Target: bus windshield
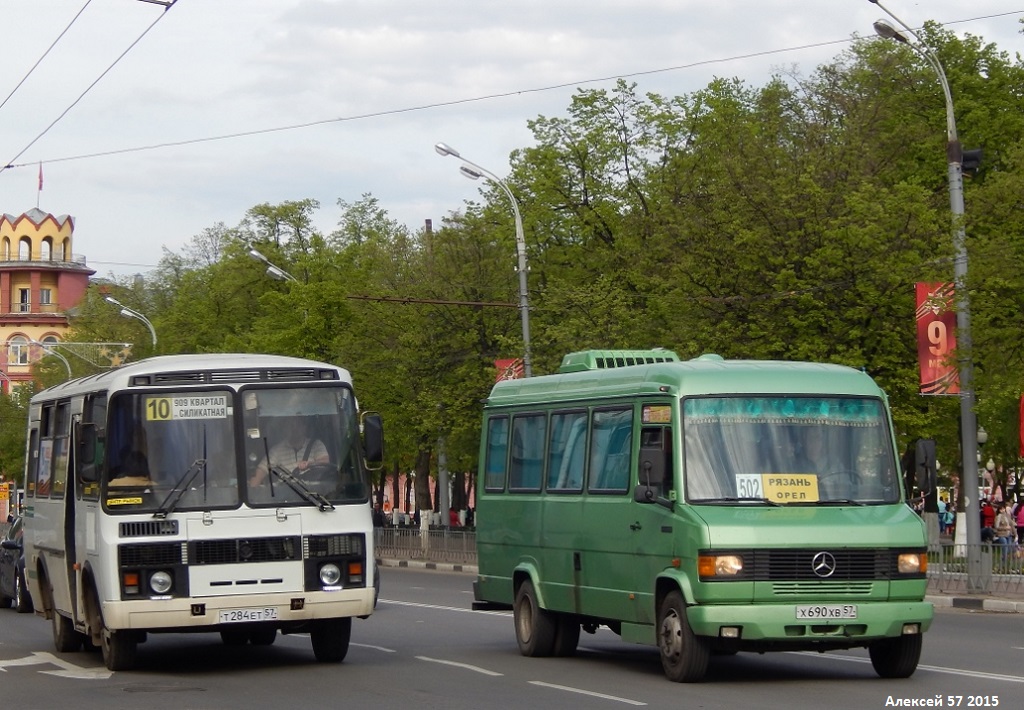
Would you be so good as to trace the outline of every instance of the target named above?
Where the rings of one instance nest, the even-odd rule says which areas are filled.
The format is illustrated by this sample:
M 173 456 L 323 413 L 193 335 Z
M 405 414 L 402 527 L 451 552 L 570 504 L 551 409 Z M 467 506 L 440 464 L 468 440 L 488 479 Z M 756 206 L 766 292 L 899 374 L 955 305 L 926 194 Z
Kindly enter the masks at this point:
M 243 501 L 252 506 L 316 505 L 324 511 L 338 502 L 366 501 L 367 489 L 357 458 L 358 421 L 352 391 L 342 387 L 249 388 L 237 393 L 231 390 L 118 394 L 111 401 L 105 443 L 104 505 L 112 513 L 152 512 L 162 518 L 172 511 L 238 507 Z
M 716 505 L 752 502 L 770 504 L 803 505 L 882 504 L 900 501 L 899 477 L 883 403 L 875 398 L 802 396 L 746 397 L 687 398 L 683 404 L 683 416 L 686 499 L 691 503 Z

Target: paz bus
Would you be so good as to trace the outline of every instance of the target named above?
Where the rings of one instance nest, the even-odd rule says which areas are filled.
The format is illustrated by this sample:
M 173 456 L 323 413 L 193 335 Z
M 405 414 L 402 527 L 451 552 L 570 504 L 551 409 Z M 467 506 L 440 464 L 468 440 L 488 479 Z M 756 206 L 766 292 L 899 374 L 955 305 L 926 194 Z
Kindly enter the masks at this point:
M 605 625 L 628 641 L 659 646 L 664 673 L 671 681 L 690 682 L 704 678 L 712 654 L 867 647 L 874 670 L 885 678 L 908 677 L 915 671 L 934 610 L 926 601 L 926 533 L 922 521 L 906 503 L 886 396 L 867 374 L 844 366 L 795 362 L 729 361 L 712 354 L 684 362 L 670 350 L 588 351 L 565 356 L 558 374 L 497 382 L 484 404 L 477 511 L 478 579 L 474 582 L 475 608 L 512 608 L 517 645 L 526 657 L 574 654 L 581 634 Z
M 349 372 L 333 365 L 295 358 L 250 354 L 159 356 L 51 387 L 32 397 L 29 409 L 24 503 L 26 572 L 36 612 L 51 621 L 55 646 L 61 653 L 99 646 L 107 669 L 120 671 L 135 666 L 137 645 L 154 632 L 219 632 L 225 644 L 272 645 L 278 633 L 309 633 L 317 661 L 341 662 L 348 651 L 352 618 L 370 616 L 374 602 L 373 541 L 367 469 L 383 459 L 383 433 L 379 415 L 359 412 Z M 284 433 L 301 430 L 311 443 L 292 442 Z M 278 457 L 278 447 L 295 448 L 289 463 Z

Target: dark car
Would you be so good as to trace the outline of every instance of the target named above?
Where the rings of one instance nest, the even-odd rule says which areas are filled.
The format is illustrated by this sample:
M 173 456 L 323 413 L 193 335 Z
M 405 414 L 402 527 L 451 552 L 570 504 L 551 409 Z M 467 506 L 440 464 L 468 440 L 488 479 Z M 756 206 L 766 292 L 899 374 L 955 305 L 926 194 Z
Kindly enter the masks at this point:
M 33 604 L 25 583 L 24 570 L 25 561 L 22 540 L 22 519 L 19 515 L 13 520 L 2 540 L 0 552 L 0 608 L 7 608 L 13 604 L 19 613 L 27 613 L 33 611 Z

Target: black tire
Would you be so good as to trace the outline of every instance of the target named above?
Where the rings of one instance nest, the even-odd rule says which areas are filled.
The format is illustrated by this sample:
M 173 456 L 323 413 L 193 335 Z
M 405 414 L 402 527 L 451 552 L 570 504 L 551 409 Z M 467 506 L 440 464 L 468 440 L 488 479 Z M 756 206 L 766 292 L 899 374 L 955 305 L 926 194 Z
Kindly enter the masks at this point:
M 313 651 L 317 661 L 324 663 L 341 663 L 347 655 L 351 633 L 352 618 L 319 620 L 311 630 L 310 635 Z
M 555 616 L 540 607 L 532 582 L 526 579 L 517 589 L 514 602 L 514 623 L 517 642 L 522 655 L 529 657 L 549 657 L 554 652 L 557 624 Z
M 237 629 L 230 630 L 221 630 L 220 635 L 223 643 L 228 646 L 241 646 L 249 642 L 250 637 L 249 633 L 243 630 Z
M 137 646 L 136 636 L 129 630 L 111 631 L 105 628 L 102 632 L 102 642 L 101 647 L 104 664 L 109 671 L 118 671 L 129 670 L 135 667 L 137 658 L 136 654 Z
M 13 601 L 18 613 L 29 613 L 34 611 L 34 606 L 25 582 L 23 571 L 17 572 L 16 589 L 16 595 Z
M 695 635 L 688 623 L 686 605 L 679 591 L 672 591 L 663 599 L 658 616 L 658 641 L 664 673 L 668 679 L 674 682 L 695 682 L 701 680 L 706 673 L 710 655 L 709 646 L 705 639 Z
M 573 656 L 576 652 L 581 630 L 581 626 L 577 617 L 567 614 L 559 614 L 557 617 L 555 634 L 552 655 L 560 657 Z
M 71 619 L 60 614 L 55 609 L 51 609 L 52 617 L 52 630 L 54 645 L 58 652 L 63 653 L 75 652 L 81 649 L 84 640 L 84 636 L 75 630 Z
M 890 679 L 910 677 L 915 671 L 919 663 L 923 642 L 923 637 L 920 633 L 877 641 L 869 645 L 868 650 L 873 668 L 880 677 Z
M 249 642 L 255 646 L 269 646 L 275 643 L 277 636 L 277 629 L 272 627 L 270 628 L 261 628 L 249 632 L 248 637 Z

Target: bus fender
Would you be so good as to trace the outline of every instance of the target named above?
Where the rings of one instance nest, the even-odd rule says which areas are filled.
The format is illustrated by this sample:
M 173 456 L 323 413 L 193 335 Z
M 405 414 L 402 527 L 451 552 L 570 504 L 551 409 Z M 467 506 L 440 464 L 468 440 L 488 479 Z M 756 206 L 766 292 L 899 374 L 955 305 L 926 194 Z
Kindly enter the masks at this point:
M 660 606 L 661 601 L 670 591 L 679 590 L 682 595 L 685 602 L 688 606 L 696 604 L 690 577 L 680 569 L 670 568 L 662 571 L 656 578 L 656 608 Z
M 35 605 L 35 613 L 47 620 L 51 619 L 54 612 L 54 604 L 49 589 L 50 584 L 47 564 L 45 556 L 38 552 L 35 561 L 35 569 L 34 580 L 32 579 L 33 575 L 29 575 L 29 590 L 34 600 L 40 600 Z
M 539 582 L 540 577 L 534 560 L 523 560 L 514 568 L 512 577 L 513 587 L 512 593 L 514 600 L 517 591 L 522 582 L 528 580 L 532 583 L 538 604 L 542 608 L 548 608 L 545 603 L 543 590 Z

